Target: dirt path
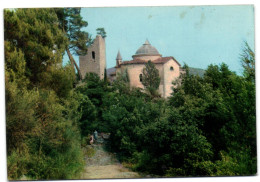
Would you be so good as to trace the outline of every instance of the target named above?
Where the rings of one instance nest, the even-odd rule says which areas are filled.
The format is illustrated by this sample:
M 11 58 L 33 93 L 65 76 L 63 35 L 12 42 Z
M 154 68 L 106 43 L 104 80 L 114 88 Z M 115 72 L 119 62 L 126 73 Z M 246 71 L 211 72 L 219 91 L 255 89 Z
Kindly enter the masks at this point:
M 134 172 L 133 172 L 129 169 L 124 167 L 116 158 L 114 154 L 105 151 L 103 145 L 98 144 L 100 145 L 95 145 L 89 146 L 89 151 L 94 151 L 86 156 L 86 164 L 85 171 L 82 175 L 81 179 L 95 179 L 114 178 L 136 178 L 140 177 L 138 173 Z

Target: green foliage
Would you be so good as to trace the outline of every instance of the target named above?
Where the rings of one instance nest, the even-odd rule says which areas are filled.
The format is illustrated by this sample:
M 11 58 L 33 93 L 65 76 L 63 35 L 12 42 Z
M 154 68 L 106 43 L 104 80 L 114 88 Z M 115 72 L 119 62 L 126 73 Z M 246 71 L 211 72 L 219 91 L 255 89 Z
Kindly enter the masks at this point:
M 211 175 L 241 175 L 256 174 L 256 132 L 255 105 L 255 87 L 254 82 L 248 80 L 247 78 L 241 77 L 230 71 L 226 64 L 219 65 L 221 66 L 210 65 L 206 71 L 204 77 L 202 78 L 190 75 L 187 67 L 187 72 L 182 78 L 182 84 L 175 88 L 173 96 L 169 101 L 172 106 L 179 108 L 184 118 L 188 119 L 193 117 L 202 133 L 206 137 L 213 147 L 214 156 L 211 160 L 214 164 L 212 169 L 216 172 Z M 223 160 L 223 151 L 227 151 L 226 157 L 231 160 Z
M 77 177 L 84 168 L 84 158 L 80 143 L 81 138 L 78 126 L 78 121 L 82 114 L 80 110 L 80 96 L 72 90 L 73 81 L 70 67 L 61 67 L 62 54 L 68 41 L 58 26 L 58 20 L 53 9 L 18 9 L 14 11 L 5 10 L 5 78 L 6 100 L 6 121 L 7 143 L 7 159 L 8 179 L 13 180 L 18 180 L 22 177 L 28 179 L 71 179 Z
M 27 169 L 26 168 L 26 164 L 28 156 L 28 154 L 19 152 L 20 151 L 14 151 L 9 155 L 7 156 L 7 160 L 8 178 L 11 179 L 19 179 L 22 175 L 26 173 Z
M 220 176 L 228 176 L 247 175 L 251 175 L 256 173 L 256 158 L 252 158 L 250 154 L 250 149 L 245 149 L 235 153 L 235 151 L 227 153 L 223 151 L 220 152 L 221 160 L 216 161 L 215 164 L 216 171 L 215 175 Z
M 84 80 L 83 79 L 83 84 L 77 87 L 76 90 L 78 93 L 82 94 L 81 103 L 80 108 L 83 114 L 79 121 L 82 135 L 85 136 L 92 133 L 96 130 L 104 132 L 107 132 L 107 126 L 106 128 L 107 123 L 103 122 L 101 118 L 102 112 L 102 99 L 106 93 L 107 89 L 108 91 L 109 89 L 107 86 L 107 82 L 103 80 L 100 80 L 99 76 L 98 75 L 93 73 L 88 73 L 90 74 L 86 74 L 86 76 Z
M 80 152 L 79 143 L 79 135 L 77 134 L 77 130 L 72 124 L 72 122 L 68 122 L 63 115 L 64 110 L 66 109 L 57 102 L 57 98 L 54 93 L 43 91 L 24 91 L 22 92 L 15 88 L 15 84 L 11 83 L 7 88 L 7 137 L 8 155 L 10 154 L 8 163 L 10 167 L 8 170 L 10 179 L 17 179 L 22 173 L 36 179 L 64 179 L 69 178 L 76 174 L 82 169 L 83 165 L 82 161 L 83 157 Z M 23 167 L 17 167 L 23 172 L 12 172 L 13 165 L 19 165 L 19 160 L 23 160 Z M 18 151 L 18 156 L 23 155 L 23 157 L 17 161 L 15 161 L 16 154 L 15 151 Z
M 111 146 L 114 150 L 121 150 L 127 158 L 130 154 L 135 151 L 136 147 L 134 141 L 136 141 L 135 132 L 135 128 L 142 124 L 141 116 L 138 110 L 138 105 L 143 103 L 137 99 L 139 98 L 125 95 L 122 95 L 118 93 L 112 93 L 107 95 L 104 99 L 103 106 L 104 109 L 102 115 L 103 120 L 107 123 L 111 132 L 111 136 L 110 137 L 112 141 Z
M 40 85 L 42 87 L 54 90 L 59 97 L 61 97 L 65 98 L 69 96 L 71 89 L 72 91 L 74 80 L 74 76 L 71 66 L 67 65 L 66 67 L 57 66 L 53 66 L 51 67 L 45 72 L 41 74 L 42 79 Z
M 218 176 L 231 176 L 238 175 L 237 171 L 235 170 L 238 166 L 238 165 L 237 161 L 236 161 L 225 153 L 226 152 L 221 151 L 220 154 L 221 158 L 222 159 L 215 162 L 216 167 L 216 171 L 215 175 Z
M 97 35 L 101 35 L 103 37 L 101 38 L 106 38 L 106 32 L 104 28 L 97 28 L 96 31 L 97 31 Z
M 93 73 L 89 73 L 87 74 L 86 75 L 84 80 L 83 80 L 85 84 L 84 83 L 82 87 L 78 87 L 77 90 L 79 90 L 82 94 L 86 95 L 90 98 L 92 103 L 97 106 L 100 106 L 102 103 L 102 96 L 104 95 L 106 87 L 104 80 L 100 80 L 99 76 L 97 74 Z
M 129 81 L 128 69 L 127 68 L 124 70 L 123 71 L 121 74 L 119 72 L 118 75 L 117 80 L 119 81 L 123 81 L 125 83 L 129 83 L 130 79 Z
M 126 68 L 122 73 L 117 73 L 117 77 L 116 79 L 113 83 L 113 87 L 119 91 L 119 93 L 129 93 L 130 89 L 131 90 L 129 82 L 129 78 L 128 71 Z
M 97 109 L 95 106 L 87 96 L 82 96 L 80 110 L 81 108 L 82 114 L 82 116 L 79 122 L 80 123 L 79 125 L 81 129 L 81 133 L 83 136 L 87 136 L 88 134 L 93 133 L 94 130 L 98 128 L 97 123 Z
M 77 70 L 77 75 L 79 80 L 82 80 L 82 77 L 81 72 L 75 60 L 72 55 L 73 54 L 79 55 L 83 55 L 87 54 L 87 50 L 88 46 L 92 44 L 93 41 L 88 33 L 82 30 L 82 28 L 86 27 L 88 25 L 87 21 L 83 20 L 83 18 L 80 13 L 81 12 L 81 8 L 55 8 L 54 10 L 58 18 L 58 25 L 62 31 L 66 36 L 68 40 L 68 43 L 65 48 L 73 69 L 74 69 L 74 65 Z
M 142 83 L 144 86 L 148 91 L 151 95 L 157 95 L 156 92 L 159 87 L 160 81 L 159 72 L 156 68 L 154 64 L 150 61 L 147 61 L 149 62 L 145 64 L 145 68 L 142 71 L 143 74 L 142 79 Z
M 104 72 L 104 82 L 106 82 L 108 84 L 109 81 L 107 77 L 107 69 L 105 67 Z
M 201 169 L 202 164 L 210 160 L 213 154 L 211 148 L 211 144 L 207 142 L 206 138 L 200 134 L 200 131 L 194 118 L 192 118 L 185 120 L 178 110 L 168 107 L 163 99 L 159 99 L 151 100 L 152 98 L 141 95 L 136 91 L 133 90 L 127 93 L 117 92 L 107 94 L 103 99 L 103 106 L 102 118 L 108 125 L 111 136 L 110 146 L 112 150 L 118 152 L 121 160 L 125 160 L 134 164 L 133 169 L 144 172 L 161 175 L 166 174 L 167 169 L 174 168 L 182 168 L 184 171 L 184 175 L 193 175 L 208 174 L 209 172 L 205 173 L 206 168 Z M 197 166 L 194 165 L 194 161 L 197 161 Z M 191 114 L 187 112 L 187 117 Z
M 41 80 L 40 74 L 46 71 L 48 67 L 54 64 L 61 63 L 62 59 L 62 53 L 64 52 L 67 40 L 62 31 L 59 29 L 57 17 L 53 9 L 18 9 L 14 11 L 6 10 L 4 12 L 4 33 L 6 45 L 8 46 L 8 51 L 12 52 L 16 50 L 24 55 L 24 59 L 26 62 L 26 76 L 29 77 L 30 81 L 35 84 Z
M 76 127 L 71 124 L 73 124 L 72 120 L 66 120 L 64 115 L 66 108 L 57 102 L 57 96 L 52 92 L 38 90 L 26 91 L 20 91 L 15 87 L 15 83 L 7 83 L 6 94 L 7 92 L 7 135 L 8 157 L 8 175 L 10 179 L 16 179 L 23 174 L 34 179 L 64 179 L 71 178 L 78 174 L 84 167 L 83 158 L 80 148 L 80 137 Z M 22 157 L 17 157 L 17 155 Z M 17 171 L 14 170 L 15 167 Z
M 242 52 L 241 59 L 242 65 L 244 69 L 244 74 L 245 78 L 249 80 L 250 81 L 256 82 L 255 81 L 255 54 L 251 48 L 249 46 L 247 42 L 245 44 L 245 48 L 243 50 L 243 54 Z
M 96 93 L 102 93 L 92 99 L 89 93 L 94 93 L 89 86 L 90 91 L 85 91 L 98 110 L 101 117 L 97 117 L 103 122 L 97 122 L 97 128 L 101 126 L 103 130 L 111 133 L 109 146 L 112 151 L 117 152 L 120 160 L 131 164 L 132 169 L 149 174 L 172 177 L 175 176 L 200 176 L 251 175 L 256 173 L 256 167 L 255 90 L 254 82 L 249 81 L 245 78 L 237 75 L 229 70 L 226 64 L 219 65 L 221 66 L 210 65 L 205 72 L 204 77 L 189 74 L 189 68 L 185 65 L 186 73 L 176 83 L 172 96 L 167 100 L 156 98 L 144 93 L 139 89 L 130 88 L 127 77 L 127 71 L 123 72 L 111 86 L 106 86 L 96 78 L 95 81 L 88 80 L 86 85 L 95 85 L 95 89 L 99 88 Z
M 27 79 L 25 75 L 26 67 L 26 61 L 25 61 L 23 52 L 21 50 L 17 51 L 17 49 L 12 50 L 10 43 L 11 42 L 5 41 L 5 62 L 6 78 L 6 82 L 11 81 L 9 82 L 13 82 L 15 81 L 18 85 L 19 88 L 22 89 L 27 87 L 29 82 L 28 77 Z
M 86 32 L 81 30 L 88 25 L 87 21 L 83 20 L 82 16 L 80 15 L 81 9 L 82 8 L 56 8 L 55 11 L 57 15 L 59 22 L 59 26 L 66 34 L 69 41 L 68 47 L 67 48 L 77 55 L 85 55 L 87 52 L 87 47 L 91 41 L 90 35 Z
M 155 97 L 160 81 L 158 71 L 152 63 L 148 62 L 143 71 L 143 83 L 149 94 L 138 88 L 130 88 L 127 70 L 118 75 L 117 80 L 109 85 L 106 79 L 102 80 L 95 74 L 87 74 L 85 79 L 73 90 L 74 79 L 73 69 L 69 66 L 61 67 L 62 54 L 66 48 L 71 49 L 80 55 L 86 52 L 86 43 L 90 37 L 79 29 L 87 25 L 80 15 L 80 8 L 67 8 L 65 9 L 19 9 L 15 11 L 5 10 L 5 68 L 7 147 L 8 178 L 14 180 L 21 179 L 22 175 L 29 179 L 72 179 L 77 177 L 84 168 L 84 154 L 91 155 L 95 152 L 87 147 L 89 135 L 95 130 L 111 133 L 109 142 L 110 150 L 117 153 L 120 160 L 131 164 L 133 169 L 144 173 L 169 177 L 182 176 L 205 176 L 250 175 L 256 174 L 256 115 L 254 69 L 254 53 L 247 45 L 242 59 L 245 70 L 244 76 L 239 76 L 229 70 L 227 65 L 210 65 L 202 77 L 190 74 L 189 67 L 185 65 L 186 74 L 182 75 L 180 79 L 175 82 L 174 92 L 170 98 L 166 99 Z M 103 29 L 99 29 L 101 35 Z
M 32 131 L 32 129 L 35 125 L 34 121 L 36 116 L 35 110 L 37 106 L 36 103 L 39 97 L 38 93 L 34 91 L 30 91 L 24 90 L 22 91 L 17 88 L 17 84 L 14 82 L 6 82 L 6 117 L 7 123 L 6 121 L 7 141 L 7 153 L 10 154 L 14 150 L 27 150 L 27 146 L 24 142 L 27 133 Z

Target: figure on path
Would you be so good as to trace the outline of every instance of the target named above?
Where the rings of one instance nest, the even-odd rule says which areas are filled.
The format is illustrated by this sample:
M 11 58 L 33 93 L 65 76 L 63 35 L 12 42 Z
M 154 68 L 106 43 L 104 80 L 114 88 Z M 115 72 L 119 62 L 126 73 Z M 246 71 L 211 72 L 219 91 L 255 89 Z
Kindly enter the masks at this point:
M 91 135 L 90 140 L 90 144 L 91 146 L 94 142 L 94 138 L 93 135 Z
M 94 135 L 94 139 L 97 140 L 98 138 L 98 133 L 95 129 Z

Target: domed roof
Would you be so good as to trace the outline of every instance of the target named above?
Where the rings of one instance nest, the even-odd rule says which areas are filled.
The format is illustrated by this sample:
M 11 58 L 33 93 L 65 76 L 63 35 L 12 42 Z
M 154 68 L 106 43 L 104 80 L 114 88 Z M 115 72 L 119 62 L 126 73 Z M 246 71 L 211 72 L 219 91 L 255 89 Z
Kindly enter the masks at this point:
M 151 46 L 151 45 L 147 39 L 144 44 L 136 51 L 135 55 L 159 55 L 159 53 L 155 47 Z

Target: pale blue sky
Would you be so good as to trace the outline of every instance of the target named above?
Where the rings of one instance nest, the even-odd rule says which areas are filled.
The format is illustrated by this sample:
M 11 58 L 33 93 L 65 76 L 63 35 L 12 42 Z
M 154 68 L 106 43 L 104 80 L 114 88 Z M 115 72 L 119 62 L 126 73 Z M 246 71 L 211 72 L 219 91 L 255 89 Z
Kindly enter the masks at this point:
M 153 46 L 157 49 L 162 56 L 174 56 L 181 64 L 186 63 L 191 67 L 201 68 L 206 69 L 209 64 L 218 64 L 225 62 L 231 70 L 241 74 L 242 69 L 239 57 L 244 46 L 244 41 L 248 42 L 250 46 L 254 49 L 254 7 L 250 5 L 233 6 L 188 6 L 166 7 L 137 7 L 103 8 L 82 8 L 82 15 L 89 25 L 84 29 L 95 37 L 96 35 L 96 28 L 103 27 L 107 33 L 106 44 L 106 48 L 107 68 L 115 66 L 116 62 L 115 60 L 118 50 L 120 50 L 123 60 L 131 60 L 137 49 L 148 39 Z

